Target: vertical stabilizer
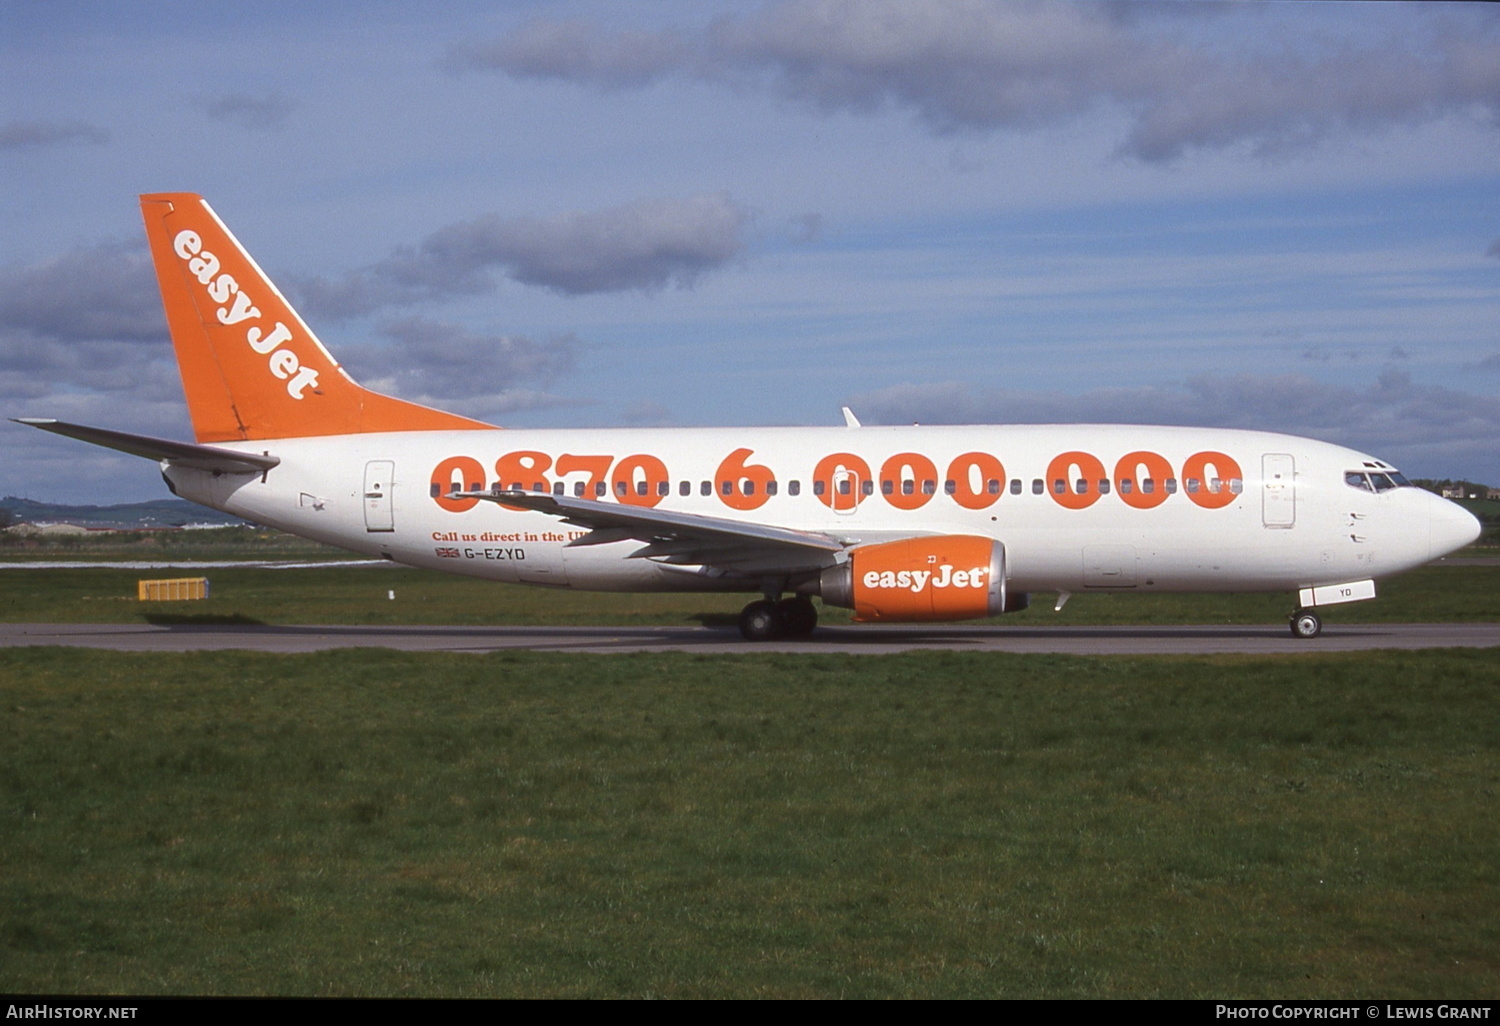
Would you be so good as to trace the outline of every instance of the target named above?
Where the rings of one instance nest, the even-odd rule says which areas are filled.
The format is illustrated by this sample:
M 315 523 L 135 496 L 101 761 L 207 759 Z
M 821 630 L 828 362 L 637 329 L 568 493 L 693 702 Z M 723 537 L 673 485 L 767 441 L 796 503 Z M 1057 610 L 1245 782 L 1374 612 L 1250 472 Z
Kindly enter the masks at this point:
M 199 443 L 392 431 L 484 429 L 491 425 L 372 392 L 351 379 L 199 195 L 184 193 L 142 195 L 142 213 L 196 437 Z

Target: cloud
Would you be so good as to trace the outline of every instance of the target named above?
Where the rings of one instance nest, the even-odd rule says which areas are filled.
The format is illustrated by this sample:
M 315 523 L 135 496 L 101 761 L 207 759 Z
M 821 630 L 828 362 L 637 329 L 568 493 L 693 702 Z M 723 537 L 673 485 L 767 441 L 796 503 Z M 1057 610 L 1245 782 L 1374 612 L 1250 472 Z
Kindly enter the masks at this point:
M 350 349 L 344 362 L 356 379 L 369 388 L 418 402 L 481 417 L 546 407 L 578 405 L 580 401 L 524 386 L 531 382 L 547 384 L 572 370 L 581 344 L 574 334 L 555 335 L 539 341 L 523 336 L 477 334 L 460 325 L 414 317 L 383 322 L 377 330 L 391 345 Z
M 234 93 L 202 101 L 201 106 L 210 118 L 236 125 L 243 128 L 262 131 L 278 129 L 284 126 L 295 106 L 294 102 L 280 93 L 273 93 L 258 97 L 239 93 Z
M 671 426 L 674 422 L 669 410 L 661 404 L 650 400 L 637 400 L 627 405 L 619 414 L 622 422 L 639 427 L 652 427 Z
M 562 78 L 583 81 L 605 88 L 641 87 L 681 64 L 689 55 L 682 40 L 675 33 L 623 32 L 610 35 L 590 23 L 579 20 L 547 21 L 533 19 L 505 38 L 486 44 L 460 44 L 450 49 L 447 64 L 456 71 L 470 68 L 500 70 L 517 77 Z
M 1486 253 L 1487 256 L 1496 258 L 1500 258 L 1500 239 L 1498 239 L 1490 245 Z
M 102 144 L 109 140 L 108 132 L 94 125 L 83 122 L 12 121 L 0 127 L 0 151 L 60 145 L 75 142 Z
M 750 216 L 721 193 L 677 199 L 642 199 L 617 207 L 550 218 L 503 219 L 491 214 L 439 228 L 416 246 L 401 247 L 382 261 L 341 278 L 305 278 L 290 283 L 304 306 L 326 317 L 359 316 L 387 306 L 489 291 L 496 287 L 495 275 L 567 294 L 692 287 L 704 274 L 735 258 L 743 249 L 742 228 Z
M 789 236 L 792 241 L 800 243 L 812 243 L 821 241 L 823 234 L 823 218 L 821 214 L 814 212 L 810 212 L 789 219 Z
M 535 20 L 493 43 L 456 48 L 450 59 L 456 66 L 492 70 L 512 77 L 556 79 L 606 89 L 641 87 L 673 74 L 745 88 L 767 88 L 820 111 L 869 114 L 888 109 L 908 110 L 936 133 L 1020 129 L 1062 124 L 1099 111 L 1123 113 L 1130 122 L 1119 153 L 1146 161 L 1170 161 L 1193 149 L 1217 149 L 1243 144 L 1266 156 L 1313 144 L 1343 130 L 1369 131 L 1478 110 L 1495 119 L 1500 111 L 1500 33 L 1493 17 L 1417 19 L 1413 24 L 1433 27 L 1378 44 L 1291 40 L 1252 31 L 1224 32 L 1209 41 L 1181 28 L 1205 20 L 1184 18 L 1169 3 L 1121 13 L 1122 5 L 954 0 L 915 5 L 904 0 L 782 0 L 743 16 L 722 16 L 700 33 L 608 32 L 588 22 Z
M 1368 387 L 1333 386 L 1302 375 L 1200 375 L 1180 384 L 1093 389 L 1079 394 L 979 389 L 962 382 L 905 384 L 852 397 L 848 402 L 865 423 L 995 424 L 1070 423 L 1174 424 L 1276 431 L 1327 440 L 1396 461 L 1410 473 L 1470 472 L 1499 473 L 1493 440 L 1500 435 L 1500 406 L 1490 397 L 1415 383 L 1406 371 L 1387 369 Z
M 54 393 L 57 389 L 80 388 L 110 393 L 127 393 L 142 400 L 180 398 L 180 389 L 149 256 L 140 245 L 105 241 L 32 265 L 0 269 L 0 398 L 31 400 Z
M 149 255 L 141 244 L 109 241 L 79 248 L 52 259 L 28 266 L 0 269 L 0 329 L 8 334 L 21 333 L 34 338 L 67 341 L 85 339 L 113 339 L 140 342 L 165 339 L 165 320 Z

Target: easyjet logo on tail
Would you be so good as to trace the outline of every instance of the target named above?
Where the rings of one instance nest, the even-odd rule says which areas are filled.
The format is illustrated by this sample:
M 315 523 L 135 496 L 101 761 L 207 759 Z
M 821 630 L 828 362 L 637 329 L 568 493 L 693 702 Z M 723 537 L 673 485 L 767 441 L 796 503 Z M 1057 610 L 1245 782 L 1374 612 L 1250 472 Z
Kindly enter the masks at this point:
M 188 271 L 205 289 L 210 300 L 217 305 L 216 318 L 223 325 L 232 327 L 263 316 L 251 297 L 230 273 L 221 273 L 221 260 L 212 252 L 204 249 L 201 237 L 194 231 L 184 228 L 173 239 L 173 250 L 187 265 Z M 278 379 L 286 382 L 287 393 L 294 399 L 301 400 L 307 389 L 318 390 L 318 370 L 303 364 L 297 353 L 285 344 L 293 341 L 293 335 L 283 322 L 277 321 L 268 334 L 260 324 L 251 323 L 246 330 L 246 344 L 256 353 L 267 357 L 268 370 Z

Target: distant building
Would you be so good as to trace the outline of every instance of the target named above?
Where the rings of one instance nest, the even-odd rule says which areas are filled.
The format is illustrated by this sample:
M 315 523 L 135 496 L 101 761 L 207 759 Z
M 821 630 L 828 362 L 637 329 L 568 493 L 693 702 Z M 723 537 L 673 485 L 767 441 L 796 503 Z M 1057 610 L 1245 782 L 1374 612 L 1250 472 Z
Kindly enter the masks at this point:
M 84 535 L 90 533 L 90 529 L 82 526 L 66 523 L 36 523 L 34 524 L 20 524 L 6 530 L 12 533 L 24 536 L 57 536 Z

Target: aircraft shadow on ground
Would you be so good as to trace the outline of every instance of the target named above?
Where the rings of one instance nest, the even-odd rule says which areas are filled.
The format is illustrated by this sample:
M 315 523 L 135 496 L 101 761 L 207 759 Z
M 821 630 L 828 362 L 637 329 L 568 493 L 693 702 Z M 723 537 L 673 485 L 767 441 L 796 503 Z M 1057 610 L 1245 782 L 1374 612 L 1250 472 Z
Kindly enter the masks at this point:
M 223 614 L 200 614 L 153 613 L 144 615 L 145 621 L 154 626 L 268 626 L 265 621 L 239 613 Z

